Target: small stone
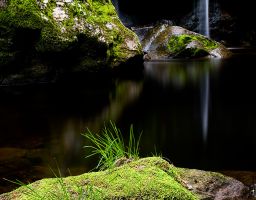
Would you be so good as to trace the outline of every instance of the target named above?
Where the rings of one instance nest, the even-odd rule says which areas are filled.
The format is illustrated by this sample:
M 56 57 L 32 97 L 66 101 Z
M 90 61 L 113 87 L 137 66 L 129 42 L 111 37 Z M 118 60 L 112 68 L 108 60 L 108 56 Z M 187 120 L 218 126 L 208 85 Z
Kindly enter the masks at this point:
M 107 23 L 106 26 L 108 29 L 112 30 L 115 26 L 115 25 L 111 23 Z
M 193 190 L 193 186 L 189 184 L 187 184 L 187 189 L 189 190 Z
M 62 7 L 64 6 L 64 2 L 56 2 L 56 5 Z
M 41 14 L 42 19 L 46 21 L 50 20 L 47 18 L 48 17 L 43 14 Z
M 53 11 L 53 18 L 58 21 L 62 21 L 68 18 L 68 16 L 65 12 L 61 7 L 56 7 Z
M 123 157 L 118 159 L 117 159 L 114 164 L 115 167 L 119 167 L 123 165 L 133 161 L 133 159 L 129 158 L 129 159 L 125 157 Z
M 132 40 L 126 40 L 128 39 L 125 40 L 127 47 L 131 50 L 136 50 L 137 48 L 137 43 L 136 43 Z

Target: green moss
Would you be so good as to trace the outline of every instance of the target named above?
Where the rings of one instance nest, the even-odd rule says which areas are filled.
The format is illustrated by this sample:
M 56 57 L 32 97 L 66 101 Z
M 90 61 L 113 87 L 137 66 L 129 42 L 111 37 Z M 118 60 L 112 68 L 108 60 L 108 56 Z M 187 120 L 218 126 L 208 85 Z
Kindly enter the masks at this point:
M 198 198 L 176 181 L 176 168 L 168 163 L 164 160 L 158 157 L 152 157 L 138 160 L 109 170 L 91 173 L 87 173 L 79 176 L 70 177 L 59 179 L 60 178 L 50 179 L 44 179 L 31 184 L 26 187 L 21 187 L 10 193 L 1 196 L 7 199 L 18 199 L 20 200 L 25 199 L 29 200 L 36 199 L 40 199 L 40 197 L 44 197 L 47 199 L 79 199 L 83 193 L 83 199 L 159 199 L 194 200 Z
M 204 183 L 204 184 L 208 182 L 212 182 L 214 180 L 218 181 L 221 184 L 227 182 L 228 178 L 222 174 L 215 172 L 209 172 L 192 169 L 180 168 L 176 168 L 175 170 L 177 173 L 180 179 L 183 179 L 185 177 L 194 177 L 198 179 L 198 181 Z
M 34 29 L 43 27 L 42 26 L 42 21 L 40 15 L 40 11 L 38 5 L 36 4 L 36 0 L 10 0 L 6 9 L 0 12 L 0 22 L 4 24 L 8 23 L 9 26 L 22 27 L 30 28 Z
M 180 53 L 184 51 L 189 43 L 193 41 L 198 41 L 202 46 L 202 48 L 197 48 L 193 49 L 191 48 L 190 52 L 186 52 L 193 56 L 204 54 L 207 50 L 208 51 L 212 50 L 218 47 L 218 43 L 214 41 L 200 35 L 194 35 L 183 34 L 176 36 L 172 36 L 169 40 L 167 47 L 170 52 L 173 53 Z
M 80 48 L 81 51 L 83 49 L 84 59 L 97 60 L 92 66 L 102 65 L 109 66 L 114 66 L 126 61 L 131 57 L 138 54 L 142 55 L 142 51 L 137 36 L 123 25 L 119 19 L 110 0 L 90 0 L 86 1 L 82 0 L 75 0 L 71 3 L 64 3 L 61 9 L 65 11 L 67 18 L 60 20 L 54 19 L 53 14 L 54 9 L 57 7 L 56 0 L 51 0 L 46 4 L 42 4 L 43 1 L 33 0 L 9 0 L 6 8 L 0 11 L 0 31 L 2 26 L 7 27 L 4 31 L 6 33 L 5 36 L 0 35 L 0 39 L 9 40 L 14 40 L 16 34 L 18 34 L 17 29 L 36 30 L 39 34 L 37 41 L 33 41 L 34 47 L 39 54 L 53 52 L 59 52 L 76 51 L 82 43 L 78 38 L 86 38 L 89 40 L 94 40 L 94 46 L 106 46 L 104 56 L 102 54 L 98 57 L 97 52 L 94 51 L 93 47 L 89 47 L 86 49 Z M 126 45 L 125 40 L 130 39 L 134 41 L 138 44 L 138 48 L 135 50 L 130 50 Z M 85 64 L 91 64 L 91 61 L 86 62 L 78 58 L 81 62 L 82 68 L 86 68 Z M 14 52 L 8 52 L 13 48 L 5 46 L 4 48 L 9 50 L 5 54 L 10 54 Z M 13 32 L 13 35 L 8 35 L 7 32 Z M 2 52 L 2 47 L 0 47 L 0 52 Z M 112 28 L 109 28 L 109 23 Z

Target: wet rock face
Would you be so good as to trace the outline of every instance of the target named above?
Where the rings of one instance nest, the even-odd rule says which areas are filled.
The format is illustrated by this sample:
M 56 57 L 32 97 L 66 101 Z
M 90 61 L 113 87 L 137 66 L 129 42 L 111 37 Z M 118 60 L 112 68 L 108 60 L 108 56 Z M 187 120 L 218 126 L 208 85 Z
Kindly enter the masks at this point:
M 244 38 L 241 38 L 241 34 L 239 32 L 239 25 L 237 21 L 237 17 L 232 15 L 221 8 L 219 4 L 215 2 L 211 4 L 210 9 L 209 17 L 210 33 L 211 38 L 224 44 L 230 46 L 238 45 L 242 42 L 240 41 Z M 199 32 L 199 14 L 194 11 L 192 11 L 181 19 L 180 23 L 179 21 L 180 26 L 195 32 Z
M 253 1 L 247 0 L 244 1 L 240 0 L 210 0 L 210 10 L 209 19 L 210 17 L 211 38 L 228 46 L 256 46 L 256 27 L 255 23 L 251 23 L 251 19 L 255 19 L 256 15 L 254 6 L 253 5 Z M 133 22 L 133 26 L 139 25 L 139 26 L 156 22 L 158 20 L 165 19 L 173 21 L 175 25 L 183 27 L 194 32 L 198 32 L 198 15 L 195 11 L 197 1 L 173 1 L 169 2 L 162 0 L 155 3 L 149 3 L 145 0 L 139 2 L 135 0 L 131 1 L 126 1 L 118 0 L 120 12 L 123 12 L 127 14 Z
M 176 26 L 172 26 L 168 24 L 161 24 L 151 28 L 147 30 L 144 36 L 140 36 L 143 49 L 146 54 L 144 57 L 147 60 L 163 60 L 173 58 L 193 58 L 209 56 L 210 57 L 221 58 L 225 58 L 230 56 L 232 53 L 221 44 L 204 36 L 188 30 L 181 27 Z
M 7 3 L 6 1 L 8 0 L 0 0 L 0 9 L 5 7 Z
M 32 82 L 48 81 L 47 78 L 51 79 L 57 77 L 53 74 L 58 74 L 74 72 L 83 72 L 104 70 L 113 68 L 127 62 L 131 59 L 142 56 L 141 46 L 137 37 L 132 31 L 123 26 L 118 17 L 113 6 L 110 1 L 98 0 L 93 1 L 71 0 L 55 0 L 51 1 L 47 0 L 9 0 L 8 5 L 0 10 L 0 81 L 3 85 L 11 82 L 20 81 L 27 79 Z M 3 7 L 5 1 L 1 1 Z
M 227 0 L 225 1 L 210 1 L 209 18 L 210 32 L 211 38 L 222 43 L 227 46 L 254 46 L 256 43 L 256 26 L 248 21 L 252 18 L 256 18 L 254 12 L 251 7 L 253 7 L 250 2 L 245 3 L 238 0 L 236 1 L 231 1 Z M 195 10 L 191 10 L 191 11 L 182 17 L 181 20 L 176 22 L 179 25 L 185 28 L 195 32 L 199 32 L 199 14 Z
M 191 191 L 199 195 L 200 199 L 215 200 L 243 200 L 250 199 L 249 188 L 242 183 L 230 177 L 224 176 L 218 173 L 201 171 L 202 170 L 183 169 L 179 169 L 180 176 L 180 180 L 182 180 L 183 184 L 184 185 Z

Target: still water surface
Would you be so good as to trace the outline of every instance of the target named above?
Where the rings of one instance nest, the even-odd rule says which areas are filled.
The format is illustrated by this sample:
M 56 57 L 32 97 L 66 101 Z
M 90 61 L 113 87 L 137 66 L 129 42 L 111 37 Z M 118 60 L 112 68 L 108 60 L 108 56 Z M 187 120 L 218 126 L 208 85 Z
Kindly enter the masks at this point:
M 140 76 L 120 78 L 91 78 L 78 84 L 69 83 L 29 87 L 0 87 L 0 94 L 0 193 L 11 190 L 15 186 L 2 179 L 5 178 L 13 180 L 18 179 L 25 182 L 53 176 L 51 169 L 61 168 L 63 175 L 74 175 L 89 171 L 95 166 L 96 160 L 84 159 L 86 151 L 83 147 L 87 142 L 81 134 L 88 128 L 98 132 L 104 123 L 113 120 L 123 131 L 126 139 L 126 131 L 132 123 L 137 134 L 143 131 L 141 141 L 141 153 L 144 157 L 155 152 L 161 153 L 177 166 L 213 170 L 245 170 L 256 171 L 256 77 L 256 54 L 247 52 L 234 55 L 231 59 L 223 60 L 208 59 L 196 60 L 177 60 L 166 62 L 144 62 L 144 70 Z

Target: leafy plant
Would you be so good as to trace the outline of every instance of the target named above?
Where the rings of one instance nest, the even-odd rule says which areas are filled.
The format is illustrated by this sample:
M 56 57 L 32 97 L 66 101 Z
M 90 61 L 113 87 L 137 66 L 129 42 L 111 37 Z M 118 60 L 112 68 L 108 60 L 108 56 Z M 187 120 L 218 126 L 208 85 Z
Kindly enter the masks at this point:
M 133 125 L 130 126 L 128 147 L 127 145 L 126 147 L 120 129 L 118 129 L 114 123 L 110 121 L 109 126 L 105 126 L 101 134 L 97 134 L 93 133 L 88 129 L 87 133 L 83 134 L 83 135 L 93 143 L 93 146 L 85 146 L 85 148 L 89 148 L 93 150 L 92 151 L 86 158 L 96 155 L 100 155 L 100 159 L 96 168 L 105 169 L 110 168 L 114 166 L 116 161 L 121 158 L 132 159 L 138 159 L 139 157 L 139 146 L 141 134 L 140 135 L 137 141 L 136 140 L 134 135 L 133 126 Z

